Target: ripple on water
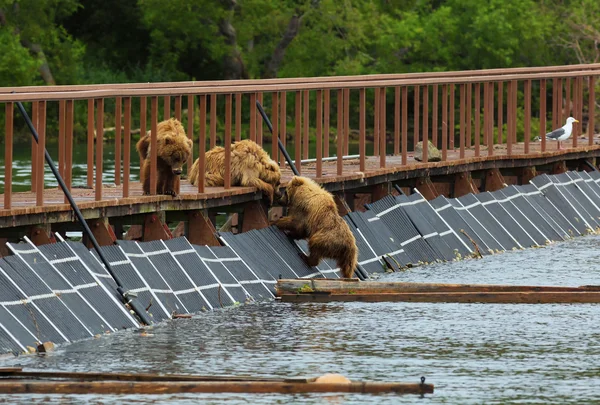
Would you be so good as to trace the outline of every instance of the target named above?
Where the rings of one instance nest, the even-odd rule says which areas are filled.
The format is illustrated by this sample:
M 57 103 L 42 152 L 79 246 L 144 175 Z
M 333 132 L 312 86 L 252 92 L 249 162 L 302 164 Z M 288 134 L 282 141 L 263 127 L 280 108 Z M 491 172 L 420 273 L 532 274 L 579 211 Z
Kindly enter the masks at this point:
M 558 304 L 536 305 L 511 304 L 357 303 L 295 304 L 270 302 L 201 314 L 196 318 L 173 321 L 151 328 L 151 336 L 143 336 L 137 331 L 126 331 L 99 339 L 67 345 L 44 357 L 20 357 L 3 361 L 3 366 L 19 365 L 53 370 L 190 373 L 294 377 L 339 372 L 354 380 L 418 382 L 422 375 L 437 388 L 435 394 L 426 396 L 426 402 L 466 404 L 546 403 L 569 404 L 592 402 L 600 396 L 600 336 L 595 321 L 600 315 L 600 306 L 589 304 Z M 542 248 L 496 255 L 482 259 L 413 268 L 406 272 L 383 275 L 384 280 L 428 282 L 570 285 L 599 284 L 597 259 L 600 236 L 590 236 Z M 263 395 L 208 394 L 194 395 L 105 397 L 89 396 L 50 396 L 6 397 L 10 401 L 80 403 L 166 402 L 182 404 L 202 402 L 207 403 L 258 404 L 287 403 L 311 404 L 414 403 L 419 397 L 386 395 L 374 397 L 359 395 Z

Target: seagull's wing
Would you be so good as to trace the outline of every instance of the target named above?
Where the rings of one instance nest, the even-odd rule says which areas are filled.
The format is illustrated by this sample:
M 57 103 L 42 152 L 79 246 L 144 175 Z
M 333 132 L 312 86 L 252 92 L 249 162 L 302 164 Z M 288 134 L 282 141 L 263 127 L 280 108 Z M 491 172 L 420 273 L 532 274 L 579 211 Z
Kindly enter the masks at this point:
M 555 130 L 551 132 L 546 134 L 546 137 L 550 139 L 557 139 L 561 136 L 565 134 L 565 129 L 561 127 L 561 128 Z

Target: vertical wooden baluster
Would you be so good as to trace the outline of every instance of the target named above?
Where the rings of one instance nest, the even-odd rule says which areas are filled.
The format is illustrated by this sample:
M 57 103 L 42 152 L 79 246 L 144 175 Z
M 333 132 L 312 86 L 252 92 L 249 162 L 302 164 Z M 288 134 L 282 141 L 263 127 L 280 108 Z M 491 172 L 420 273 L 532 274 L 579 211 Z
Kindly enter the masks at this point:
M 212 149 L 216 146 L 216 142 L 217 134 L 216 136 L 217 122 L 217 94 L 211 94 L 210 97 L 210 148 Z
M 195 99 L 194 95 L 188 95 L 187 100 L 187 106 L 188 104 L 187 113 L 187 137 L 191 140 L 193 145 L 194 123 L 194 107 Z M 188 177 L 194 162 L 194 150 L 193 146 L 191 152 L 188 157 L 187 162 L 187 167 L 186 172 Z
M 337 160 L 337 174 L 338 176 L 342 175 L 343 171 L 343 132 L 344 132 L 343 125 L 343 121 L 344 117 L 343 110 L 344 105 L 343 98 L 343 90 L 339 89 L 337 92 L 337 136 L 337 146 L 336 150 Z
M 38 144 L 32 136 L 31 138 L 31 191 L 35 193 L 37 182 L 37 165 L 38 161 L 37 156 L 37 152 Z M 37 132 L 39 129 L 39 101 L 32 101 L 32 123 Z
M 423 90 L 423 118 L 422 143 L 423 147 L 422 162 L 427 163 L 428 161 L 428 128 L 429 110 L 428 112 L 429 87 L 424 85 Z
M 44 205 L 44 192 L 45 178 L 44 177 L 45 165 L 46 130 L 46 101 L 39 101 L 39 127 L 38 131 L 39 139 L 37 152 L 36 156 L 38 161 L 37 164 L 37 176 L 36 205 L 40 206 Z
M 224 177 L 224 189 L 231 189 L 231 139 L 232 115 L 232 93 L 225 94 L 225 134 L 224 138 L 225 160 L 224 164 L 225 168 Z
M 150 170 L 149 195 L 156 195 L 159 191 L 161 194 L 163 190 L 157 190 L 157 177 L 158 173 L 157 166 L 157 153 L 152 152 L 157 150 L 157 135 L 158 113 L 158 96 L 152 96 L 151 99 L 151 144 L 150 151 L 151 149 L 150 156 L 151 161 Z
M 302 145 L 302 127 L 301 129 L 302 121 L 302 93 L 299 89 L 295 94 L 295 165 L 299 173 L 301 173 L 301 167 Z
M 14 106 L 12 102 L 7 102 L 5 105 L 5 162 L 4 197 L 4 209 L 11 209 L 12 205 L 12 174 L 13 152 L 13 132 L 14 110 Z
M 272 97 L 271 120 L 273 129 L 272 140 L 271 156 L 273 161 L 278 161 L 278 147 L 279 125 L 279 95 L 277 91 L 272 92 Z
M 115 185 L 121 185 L 121 145 L 122 115 L 122 97 L 117 97 L 115 101 Z
M 66 137 L 65 144 L 65 178 L 64 180 L 68 190 L 71 191 L 72 181 L 72 172 L 73 150 L 73 137 L 74 115 L 74 100 L 67 100 L 65 107 L 65 121 L 66 119 L 65 132 Z M 69 202 L 65 194 L 64 199 L 65 204 Z
M 87 185 L 89 188 L 93 188 L 94 168 L 94 145 L 95 141 L 94 136 L 94 99 L 88 99 L 87 116 Z M 139 135 L 142 136 L 143 132 Z
M 465 157 L 465 104 L 466 90 L 465 85 L 463 82 L 459 87 L 459 100 L 460 104 L 459 111 L 459 155 L 460 159 L 464 159 Z
M 408 147 L 407 145 L 408 141 L 408 87 L 403 86 L 401 90 L 402 96 L 402 150 L 402 165 L 407 165 Z
M 419 117 L 420 103 L 420 86 L 414 86 L 414 122 L 413 151 L 415 151 L 416 145 L 420 139 Z
M 438 90 L 438 84 L 434 84 L 433 87 L 432 111 L 432 142 L 437 149 L 438 145 Z
M 250 103 L 249 107 L 250 111 L 250 132 L 249 136 L 251 141 L 256 142 L 256 122 L 257 116 L 260 112 L 253 113 L 253 111 L 257 110 L 256 103 L 256 93 L 251 93 L 250 96 Z
M 256 110 L 257 122 L 257 142 L 261 147 L 263 144 L 263 120 L 262 116 L 258 110 L 257 111 L 256 106 L 252 106 Z M 263 93 L 261 92 L 257 94 L 257 98 L 260 103 L 260 104 L 264 106 L 263 97 Z
M 560 103 L 561 109 L 559 113 L 559 119 L 558 117 L 559 126 L 562 126 L 563 122 L 562 113 L 564 108 L 564 120 L 566 123 L 566 119 L 571 115 L 571 83 L 570 78 L 565 78 L 565 88 L 564 90 L 565 94 L 564 107 L 562 109 L 563 101 L 561 96 Z M 575 87 L 576 85 L 576 78 L 573 82 L 573 103 L 575 103 L 577 95 Z
M 448 149 L 455 151 L 455 88 L 454 84 L 451 84 L 449 90 L 449 110 L 448 114 L 449 118 L 448 129 L 449 142 Z
M 507 84 L 507 138 L 506 143 L 507 149 L 506 149 L 508 157 L 512 155 L 512 109 L 513 111 L 512 98 L 513 87 L 511 80 Z
M 504 125 L 503 118 L 503 82 L 498 82 L 498 96 L 497 94 L 498 100 L 497 113 L 498 117 L 497 124 L 498 132 L 497 141 L 498 145 L 503 145 L 503 123 Z
M 596 80 L 595 76 L 590 76 L 588 79 L 588 88 L 589 92 L 588 105 L 588 125 L 587 129 L 588 137 L 588 145 L 594 145 L 595 120 L 594 122 L 595 106 L 596 101 L 595 96 L 595 84 Z
M 60 175 L 64 180 L 65 174 L 65 113 L 65 100 L 59 100 L 59 120 L 58 143 L 59 150 L 58 163 L 58 170 Z
M 483 113 L 484 117 L 483 130 L 483 142 L 489 150 L 490 145 L 489 140 L 490 136 L 489 131 L 490 126 L 489 123 L 490 108 L 489 103 L 490 96 L 489 95 L 489 83 L 485 82 L 483 84 L 483 99 L 484 109 Z
M 130 167 L 131 143 L 131 97 L 125 97 L 124 100 L 124 152 L 124 160 L 123 164 L 124 168 L 123 173 L 123 197 L 129 197 L 129 193 Z
M 480 98 L 481 96 L 481 88 L 480 83 L 476 83 L 474 91 L 475 91 L 475 117 L 474 115 L 475 123 L 474 144 L 475 152 L 475 158 L 480 156 L 481 132 L 481 124 L 480 120 L 481 102 Z
M 163 113 L 163 120 L 168 120 L 170 117 L 170 96 L 164 96 L 163 101 L 164 112 Z
M 104 116 L 104 98 L 100 98 L 96 100 L 96 168 L 95 191 L 95 197 L 96 201 L 102 200 L 103 189 L 102 185 L 103 175 L 103 134 L 104 122 L 103 124 Z M 156 152 L 156 146 L 151 150 Z
M 324 92 L 324 156 L 329 158 L 330 154 L 330 96 L 330 89 L 326 89 Z
M 546 149 L 546 135 L 545 137 L 546 131 L 546 80 L 541 78 L 540 83 L 540 122 L 539 135 L 541 139 L 541 149 L 543 153 Z
M 236 120 L 235 127 L 236 133 L 235 138 L 236 142 L 241 140 L 242 118 L 242 93 L 237 93 L 236 96 L 235 100 L 236 110 Z M 254 108 L 256 108 L 255 105 Z
M 322 90 L 318 89 L 320 90 L 316 90 L 316 177 L 322 177 L 322 131 L 323 109 Z
M 466 128 L 465 140 L 466 142 L 465 144 L 466 148 L 471 148 L 472 142 L 472 95 L 473 91 L 472 87 L 472 83 L 468 83 L 466 86 L 466 114 L 465 118 Z
M 517 143 L 517 122 L 518 100 L 518 83 L 515 79 L 512 82 L 512 112 L 511 110 L 512 118 L 511 124 L 512 126 L 512 132 L 511 136 L 512 138 L 511 142 L 516 145 Z
M 280 102 L 280 135 L 279 139 L 280 139 L 284 147 L 286 147 L 287 123 L 287 108 L 286 104 L 287 100 L 287 94 L 285 91 L 281 93 Z M 284 167 L 285 163 L 285 156 L 280 152 L 280 167 Z
M 494 86 L 495 88 L 494 82 L 489 82 L 488 85 L 489 88 L 488 93 L 489 100 L 488 101 L 488 105 L 490 110 L 488 120 L 489 120 L 488 124 L 489 126 L 488 133 L 489 137 L 488 142 L 488 156 L 493 156 L 494 152 L 494 135 L 493 131 L 494 127 Z
M 558 124 L 560 121 L 561 108 L 562 100 L 562 79 L 555 78 L 553 79 L 552 94 L 552 129 L 558 128 Z
M 400 97 L 401 91 L 399 86 L 395 86 L 394 110 L 394 155 L 399 155 L 400 153 Z
M 199 96 L 199 133 L 198 156 L 198 170 L 199 172 L 197 188 L 198 186 L 198 193 L 205 193 L 205 164 L 206 142 L 207 107 L 206 109 L 207 100 L 207 96 L 203 94 Z M 257 129 L 251 125 L 251 134 L 253 129 Z M 251 122 L 254 114 L 250 114 L 251 118 Z M 256 108 L 254 104 L 252 108 Z
M 379 145 L 380 167 L 385 169 L 386 163 L 386 89 L 384 86 L 380 91 L 380 102 L 379 133 L 380 131 Z
M 578 91 L 576 117 L 580 122 L 576 124 L 577 132 L 577 139 L 582 135 L 583 125 L 582 127 L 583 115 L 583 90 L 584 86 L 583 81 L 583 76 L 579 76 L 576 80 L 577 80 L 577 87 Z M 577 140 L 574 146 L 577 146 L 578 140 Z
M 359 93 L 359 153 L 360 166 L 359 170 L 364 173 L 366 166 L 366 162 L 365 158 L 366 152 L 366 101 L 365 88 L 360 88 Z
M 181 121 L 182 117 L 182 96 L 180 95 L 174 97 L 175 117 L 178 121 Z
M 380 100 L 380 88 L 374 88 L 374 102 L 373 125 L 373 156 L 377 156 L 379 153 L 378 149 L 379 143 L 379 132 L 380 114 L 379 110 Z
M 449 85 L 443 85 L 442 90 L 442 130 L 441 134 L 442 148 L 442 161 L 447 161 L 447 153 L 449 136 L 448 125 L 448 89 Z
M 344 151 L 345 155 L 349 155 L 350 133 L 350 89 L 344 89 L 344 147 Z
M 309 120 L 310 115 L 309 102 L 309 91 L 305 89 L 303 96 L 304 107 L 303 116 L 303 159 L 309 159 L 309 124 L 310 118 Z
M 531 80 L 526 80 L 524 84 L 524 153 L 527 154 L 529 153 L 529 144 L 531 136 L 531 87 L 532 83 Z

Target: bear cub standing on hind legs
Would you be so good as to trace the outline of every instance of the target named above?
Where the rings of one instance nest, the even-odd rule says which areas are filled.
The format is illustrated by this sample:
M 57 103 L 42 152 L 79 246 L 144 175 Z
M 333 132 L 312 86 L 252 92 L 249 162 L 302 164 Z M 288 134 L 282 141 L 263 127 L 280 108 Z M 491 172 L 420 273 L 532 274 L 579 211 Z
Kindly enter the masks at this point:
M 183 127 L 177 119 L 172 118 L 161 122 L 157 124 L 157 194 L 164 194 L 176 197 L 180 179 L 179 177 L 182 172 L 182 168 L 192 151 L 193 143 L 187 136 Z M 143 194 L 147 196 L 150 192 L 150 169 L 151 163 L 150 154 L 154 152 L 150 149 L 151 139 L 150 130 L 142 136 L 136 145 L 140 158 L 140 180 L 143 185 Z
M 266 195 L 271 206 L 275 197 L 279 198 L 279 188 L 281 176 L 279 165 L 271 159 L 261 146 L 248 139 L 236 142 L 231 145 L 231 186 L 246 186 L 255 187 Z M 205 185 L 211 187 L 223 186 L 225 173 L 225 148 L 218 146 L 205 153 Z M 196 159 L 189 173 L 189 181 L 194 185 L 198 185 L 199 173 L 199 159 Z
M 348 225 L 338 213 L 336 205 L 332 195 L 312 180 L 306 177 L 294 176 L 288 184 L 284 194 L 280 200 L 280 204 L 288 207 L 288 215 L 277 220 L 274 224 L 294 239 L 308 239 L 309 256 L 301 255 L 309 266 L 317 266 L 322 258 L 328 258 L 335 259 L 344 278 L 352 278 L 357 265 L 358 251 L 355 239 Z

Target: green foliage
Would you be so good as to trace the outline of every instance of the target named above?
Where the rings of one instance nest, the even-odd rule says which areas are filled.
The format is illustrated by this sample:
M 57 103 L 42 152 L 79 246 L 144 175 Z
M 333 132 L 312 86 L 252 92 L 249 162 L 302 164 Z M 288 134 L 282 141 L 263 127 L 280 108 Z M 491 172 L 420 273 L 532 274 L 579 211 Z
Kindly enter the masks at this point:
M 0 33 L 0 55 L 4 55 L 0 60 L 0 85 L 7 86 L 22 86 L 36 84 L 38 81 L 38 70 L 41 62 L 34 57 L 24 48 L 20 45 L 20 37 L 11 33 L 7 30 L 1 28 Z

